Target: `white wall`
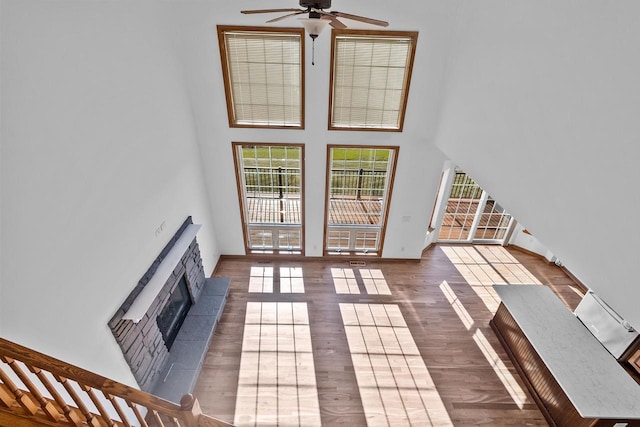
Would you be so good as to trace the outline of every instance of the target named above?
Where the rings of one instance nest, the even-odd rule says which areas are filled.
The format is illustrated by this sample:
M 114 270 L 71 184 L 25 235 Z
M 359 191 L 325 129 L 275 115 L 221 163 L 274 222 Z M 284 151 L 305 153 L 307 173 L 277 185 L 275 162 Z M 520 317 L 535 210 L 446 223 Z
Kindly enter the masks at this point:
M 123 382 L 136 384 L 106 323 L 187 216 L 204 225 L 198 236 L 207 275 L 219 257 L 188 94 L 169 33 L 161 24 L 167 11 L 144 2 L 20 1 L 2 2 L 2 264 L 0 315 L 4 337 Z M 162 222 L 165 229 L 156 235 Z
M 544 257 L 548 262 L 555 262 L 556 258 L 551 251 L 548 250 L 536 237 L 529 233 L 525 233 L 525 228 L 520 223 L 516 223 L 508 243 L 510 245 L 514 245 Z
M 459 8 L 452 46 L 437 145 L 531 231 L 579 278 L 636 327 L 640 327 L 640 288 L 636 270 L 640 233 L 636 223 L 640 197 L 635 184 L 640 181 L 638 138 L 640 131 L 640 29 L 637 18 L 640 14 L 640 3 L 632 0 L 610 2 L 575 0 L 569 1 L 545 0 L 537 2 L 494 0 L 484 2 L 464 1 Z

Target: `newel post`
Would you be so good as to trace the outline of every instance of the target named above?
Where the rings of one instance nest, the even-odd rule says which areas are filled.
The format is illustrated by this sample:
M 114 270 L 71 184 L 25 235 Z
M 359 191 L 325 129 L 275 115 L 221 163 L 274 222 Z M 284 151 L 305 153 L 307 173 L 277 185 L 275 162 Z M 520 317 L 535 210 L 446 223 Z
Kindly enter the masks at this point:
M 199 418 L 202 413 L 198 400 L 191 394 L 184 394 L 180 400 L 180 404 L 183 415 L 183 420 L 187 427 L 197 427 Z

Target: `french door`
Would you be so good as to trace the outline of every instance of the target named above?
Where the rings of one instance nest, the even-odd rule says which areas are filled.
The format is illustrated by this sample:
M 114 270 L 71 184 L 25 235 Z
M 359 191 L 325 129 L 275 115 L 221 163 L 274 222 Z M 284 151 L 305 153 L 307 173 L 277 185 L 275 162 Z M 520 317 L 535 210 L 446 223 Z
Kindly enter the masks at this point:
M 304 145 L 291 144 L 253 144 L 233 143 L 237 182 L 242 215 L 244 236 L 247 253 L 303 253 L 303 173 Z
M 469 176 L 461 170 L 456 169 L 445 211 L 438 236 L 438 241 L 454 242 L 503 243 L 507 235 L 513 219 L 509 213 L 503 208 Z
M 354 253 L 380 255 L 382 248 L 397 156 L 398 147 L 335 146 L 329 145 L 327 156 L 327 172 L 325 224 L 325 245 L 324 250 L 325 254 Z

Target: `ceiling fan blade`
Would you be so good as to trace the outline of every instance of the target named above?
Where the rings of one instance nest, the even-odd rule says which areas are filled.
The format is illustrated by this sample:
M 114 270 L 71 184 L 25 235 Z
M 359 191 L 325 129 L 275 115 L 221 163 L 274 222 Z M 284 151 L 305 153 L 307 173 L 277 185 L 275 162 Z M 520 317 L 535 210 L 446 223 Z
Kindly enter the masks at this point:
M 325 19 L 330 20 L 330 21 L 329 25 L 334 28 L 337 29 L 344 29 L 348 27 L 345 24 L 340 21 L 333 15 L 329 13 L 324 12 L 320 12 L 322 16 L 321 19 Z
M 242 10 L 241 13 L 244 14 L 252 14 L 267 13 L 288 12 L 297 12 L 301 9 L 285 8 L 283 9 L 271 9 L 249 10 Z
M 335 16 L 358 21 L 379 26 L 386 27 L 390 24 L 388 22 L 374 19 L 346 13 L 336 11 L 332 11 L 331 14 Z
M 277 22 L 284 19 L 289 18 L 289 17 L 305 13 L 308 12 L 305 10 L 297 10 L 296 12 L 289 14 L 284 15 L 270 20 L 266 21 L 266 23 L 270 23 Z

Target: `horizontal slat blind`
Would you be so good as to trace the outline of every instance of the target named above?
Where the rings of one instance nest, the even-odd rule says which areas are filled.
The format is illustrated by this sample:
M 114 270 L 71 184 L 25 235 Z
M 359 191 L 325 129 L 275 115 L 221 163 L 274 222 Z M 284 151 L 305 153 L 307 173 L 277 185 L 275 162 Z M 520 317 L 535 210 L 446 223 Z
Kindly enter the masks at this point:
M 401 129 L 405 95 L 408 85 L 408 79 L 411 63 L 414 38 L 410 36 L 400 37 L 361 35 L 339 35 L 335 36 L 331 123 L 332 127 L 361 128 Z
M 259 31 L 229 31 L 224 33 L 230 87 L 234 121 L 238 125 L 274 126 L 283 127 L 300 127 L 302 123 L 302 89 L 301 34 Z

